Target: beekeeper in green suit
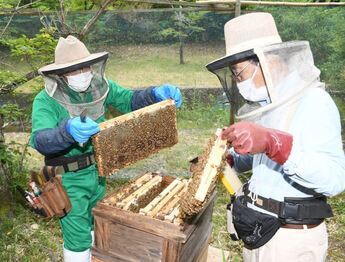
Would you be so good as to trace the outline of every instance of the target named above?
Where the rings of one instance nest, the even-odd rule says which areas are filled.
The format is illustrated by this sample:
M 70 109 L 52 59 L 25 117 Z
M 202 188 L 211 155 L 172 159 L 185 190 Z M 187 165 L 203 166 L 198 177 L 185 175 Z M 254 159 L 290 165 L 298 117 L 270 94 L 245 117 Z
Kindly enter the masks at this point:
M 55 63 L 42 67 L 39 71 L 45 82 L 45 88 L 36 96 L 33 104 L 31 146 L 45 156 L 45 166 L 63 166 L 65 172 L 62 177 L 62 183 L 71 201 L 72 209 L 66 216 L 60 219 L 64 243 L 64 260 L 68 262 L 81 262 L 90 261 L 90 248 L 92 244 L 93 217 L 91 211 L 96 204 L 105 195 L 105 179 L 99 177 L 95 164 L 92 144 L 89 138 L 99 131 L 98 123 L 105 121 L 105 113 L 111 105 L 120 113 L 126 113 L 169 98 L 174 99 L 178 108 L 182 104 L 181 92 L 177 87 L 167 84 L 160 86 L 134 91 L 126 89 L 114 82 L 106 79 L 104 72 L 108 53 L 104 52 L 91 54 L 83 43 L 73 36 L 65 38 L 60 38 L 55 50 Z M 81 115 L 87 115 L 84 119 Z

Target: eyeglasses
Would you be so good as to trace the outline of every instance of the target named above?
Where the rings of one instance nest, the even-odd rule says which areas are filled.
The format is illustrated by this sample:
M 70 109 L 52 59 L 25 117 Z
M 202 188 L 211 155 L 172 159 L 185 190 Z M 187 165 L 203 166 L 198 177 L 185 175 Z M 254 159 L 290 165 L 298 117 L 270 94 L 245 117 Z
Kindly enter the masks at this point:
M 234 70 L 231 66 L 229 67 L 232 74 L 231 77 L 232 77 L 234 81 L 239 82 L 246 80 L 239 76 L 244 72 L 244 70 L 251 64 L 253 64 L 253 61 L 249 61 L 249 62 L 245 64 L 245 65 L 242 69 L 241 68 L 239 72 L 234 72 L 237 70 Z M 258 63 L 254 64 L 257 66 L 258 66 Z

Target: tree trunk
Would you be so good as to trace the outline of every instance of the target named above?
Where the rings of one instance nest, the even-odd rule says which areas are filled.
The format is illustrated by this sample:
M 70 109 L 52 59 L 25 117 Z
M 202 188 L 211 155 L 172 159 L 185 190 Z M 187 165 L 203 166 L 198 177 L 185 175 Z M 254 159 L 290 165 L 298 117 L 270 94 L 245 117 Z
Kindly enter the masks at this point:
M 184 45 L 183 38 L 180 38 L 179 50 L 180 64 L 185 64 L 184 59 L 184 55 L 183 51 L 184 51 L 183 49 Z

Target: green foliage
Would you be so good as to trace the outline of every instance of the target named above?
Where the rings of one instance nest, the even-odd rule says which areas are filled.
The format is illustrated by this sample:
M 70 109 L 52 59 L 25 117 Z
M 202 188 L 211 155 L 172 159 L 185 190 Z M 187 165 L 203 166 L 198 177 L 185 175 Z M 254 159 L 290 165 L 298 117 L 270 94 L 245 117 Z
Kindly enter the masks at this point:
M 23 80 L 26 79 L 21 76 L 16 72 L 11 71 L 7 70 L 3 70 L 5 71 L 0 70 L 0 90 L 2 86 L 5 86 L 14 82 L 18 82 L 25 81 Z
M 193 12 L 185 13 L 176 11 L 174 16 L 174 24 L 172 27 L 164 28 L 160 33 L 160 35 L 164 38 L 168 38 L 170 37 L 174 39 L 184 39 L 189 37 L 196 33 L 203 32 L 205 29 L 202 27 L 198 26 L 199 23 L 203 18 L 206 12 Z
M 101 2 L 104 2 L 101 0 L 64 0 L 64 9 L 68 11 L 80 11 L 89 10 L 93 8 L 94 7 L 98 7 Z M 34 7 L 39 9 L 43 11 L 53 11 L 60 10 L 60 1 L 52 0 L 45 0 L 35 4 Z
M 183 105 L 181 109 L 177 111 L 177 119 L 179 128 L 187 129 L 189 128 L 208 129 L 212 129 L 221 128 L 225 126 L 229 123 L 229 115 L 230 111 L 217 105 L 215 96 L 208 96 L 207 103 L 203 103 L 194 99 L 187 105 Z M 207 96 L 207 94 L 204 95 Z
M 22 109 L 19 108 L 17 104 L 6 104 L 0 107 L 0 114 L 1 118 L 4 123 L 16 121 L 17 120 L 24 116 L 23 113 Z
M 15 104 L 6 104 L 0 107 L 0 189 L 10 194 L 15 186 L 19 184 L 23 184 L 25 179 L 23 175 L 26 169 L 23 165 L 23 159 L 27 149 L 27 145 L 21 145 L 13 141 L 5 144 L 4 137 L 4 129 L 7 125 L 12 123 L 16 121 L 22 121 L 26 116 L 22 109 L 21 109 Z
M 64 9 L 68 11 L 80 11 L 95 10 L 99 9 L 104 0 L 64 0 Z M 60 9 L 60 5 L 59 1 L 53 0 L 47 0 L 36 3 L 32 6 L 43 11 L 55 11 Z M 139 7 L 143 6 L 143 4 L 137 3 L 130 3 L 124 0 L 116 0 L 108 6 L 108 10 L 119 9 L 127 9 L 133 7 Z M 145 7 L 148 7 L 146 3 Z
M 345 9 L 341 7 L 336 8 L 289 8 L 282 12 L 282 8 L 261 8 L 261 11 L 271 12 L 275 19 L 277 24 L 278 30 L 284 41 L 299 40 L 308 40 L 310 44 L 316 64 L 321 71 L 321 80 L 325 81 L 332 89 L 344 90 L 345 86 L 345 40 L 344 36 L 345 32 Z
M 163 29 L 160 33 L 160 37 L 167 38 L 178 39 L 180 43 L 180 50 L 179 48 L 180 56 L 180 64 L 184 64 L 183 46 L 186 39 L 195 33 L 203 32 L 205 29 L 197 25 L 199 21 L 204 17 L 205 12 L 194 12 L 186 13 L 175 11 L 174 20 L 174 26 Z
M 22 35 L 21 37 L 17 38 L 1 40 L 1 42 L 9 47 L 11 52 L 11 56 L 17 59 L 22 62 L 26 62 L 33 68 L 31 69 L 36 69 L 43 64 L 48 62 L 53 61 L 54 50 L 56 46 L 57 42 L 53 35 L 53 29 L 49 29 L 41 29 L 39 34 L 32 38 L 27 37 L 26 35 Z
M 18 3 L 18 1 L 16 0 L 1 0 L 0 3 L 0 8 L 11 8 L 15 7 Z

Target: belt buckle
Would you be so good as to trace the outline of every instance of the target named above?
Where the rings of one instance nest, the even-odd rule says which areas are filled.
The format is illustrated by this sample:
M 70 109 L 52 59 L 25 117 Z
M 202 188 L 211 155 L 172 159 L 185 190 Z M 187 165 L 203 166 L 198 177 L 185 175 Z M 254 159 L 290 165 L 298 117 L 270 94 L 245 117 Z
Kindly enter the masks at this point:
M 301 219 L 299 215 L 300 207 L 300 205 L 291 203 L 285 202 L 284 208 L 282 208 L 282 218 L 292 218 L 297 220 L 301 220 Z
M 258 195 L 252 192 L 249 192 L 248 196 L 249 196 L 252 202 L 252 204 L 255 204 L 257 202 L 258 196 Z
M 252 202 L 252 204 L 262 207 L 263 205 L 263 200 L 259 198 L 258 194 L 254 193 L 255 192 L 250 191 L 248 195 L 249 199 L 250 198 Z
M 84 158 L 80 158 L 77 160 L 78 168 L 78 169 L 82 169 L 87 167 L 88 165 L 88 160 L 87 162 L 88 158 L 86 157 Z

